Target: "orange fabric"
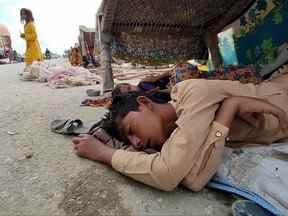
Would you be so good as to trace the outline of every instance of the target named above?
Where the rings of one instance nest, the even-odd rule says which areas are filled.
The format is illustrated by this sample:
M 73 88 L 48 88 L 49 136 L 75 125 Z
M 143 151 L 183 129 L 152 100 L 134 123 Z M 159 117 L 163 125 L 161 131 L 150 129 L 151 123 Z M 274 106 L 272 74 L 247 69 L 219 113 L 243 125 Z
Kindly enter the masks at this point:
M 82 58 L 79 48 L 72 48 L 70 51 L 69 58 L 70 64 L 73 66 L 78 66 L 82 65 L 83 61 L 82 63 Z

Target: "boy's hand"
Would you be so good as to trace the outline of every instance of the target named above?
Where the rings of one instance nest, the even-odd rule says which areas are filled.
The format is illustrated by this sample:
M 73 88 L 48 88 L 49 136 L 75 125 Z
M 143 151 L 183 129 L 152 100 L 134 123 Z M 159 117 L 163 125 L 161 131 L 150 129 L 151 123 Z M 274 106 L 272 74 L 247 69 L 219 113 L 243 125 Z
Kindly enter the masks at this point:
M 274 116 L 278 119 L 280 127 L 284 129 L 288 129 L 288 121 L 286 112 L 280 108 L 272 104 L 265 100 L 248 97 L 235 97 L 238 101 L 238 110 L 237 115 L 244 120 L 253 125 L 257 127 L 260 121 L 260 120 L 264 118 L 263 114 L 270 114 Z
M 82 157 L 88 158 L 89 159 L 98 161 L 111 165 L 112 157 L 112 156 L 115 151 L 116 150 L 104 144 L 100 141 L 91 135 L 83 134 L 84 135 L 80 135 L 77 137 L 72 139 L 72 143 L 74 144 L 74 148 L 76 152 L 76 154 Z
M 249 124 L 256 128 L 259 127 L 260 127 L 261 122 L 265 121 L 264 120 L 264 114 L 260 113 L 238 113 L 237 116 L 238 116 L 243 120 Z
M 278 107 L 272 104 L 265 100 L 250 97 L 232 96 L 225 98 L 215 117 L 216 121 L 229 128 L 231 127 L 231 124 L 235 117 L 235 116 L 239 116 L 243 120 L 257 128 L 264 118 L 264 114 L 270 114 L 274 116 L 278 119 L 280 127 L 283 129 L 288 129 L 288 121 L 287 116 L 285 111 Z

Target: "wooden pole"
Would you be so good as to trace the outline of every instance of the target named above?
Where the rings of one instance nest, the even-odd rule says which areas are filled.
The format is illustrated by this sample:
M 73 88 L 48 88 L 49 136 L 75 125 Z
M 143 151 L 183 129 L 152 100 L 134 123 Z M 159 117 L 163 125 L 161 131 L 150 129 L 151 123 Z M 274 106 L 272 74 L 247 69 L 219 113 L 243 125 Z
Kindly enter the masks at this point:
M 206 44 L 209 49 L 210 55 L 211 53 L 211 58 L 213 65 L 215 69 L 220 67 L 222 64 L 222 59 L 219 48 L 218 44 L 218 40 L 217 33 L 208 33 L 206 36 Z
M 111 63 L 112 63 L 111 48 L 112 35 L 110 34 L 101 32 L 101 38 L 100 36 L 101 43 L 100 41 L 101 52 L 100 56 L 101 60 L 101 67 L 103 83 L 102 88 L 102 93 L 104 93 L 113 89 L 114 88 L 114 84 L 112 68 Z

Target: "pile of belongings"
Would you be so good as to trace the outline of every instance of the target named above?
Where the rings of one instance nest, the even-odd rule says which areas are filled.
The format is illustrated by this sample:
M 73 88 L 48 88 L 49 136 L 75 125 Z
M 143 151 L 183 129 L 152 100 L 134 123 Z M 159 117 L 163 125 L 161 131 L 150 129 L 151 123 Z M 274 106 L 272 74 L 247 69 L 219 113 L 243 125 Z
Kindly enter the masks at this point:
M 56 66 L 55 65 L 51 66 L 46 65 L 44 62 L 33 62 L 33 64 L 25 67 L 24 71 L 20 74 L 22 79 L 26 81 L 31 81 L 48 82 L 48 86 L 52 88 L 66 88 L 76 86 L 80 86 L 93 85 L 101 83 L 102 81 L 101 77 L 97 75 L 92 73 L 87 69 L 81 67 L 75 66 L 66 66 L 62 65 Z

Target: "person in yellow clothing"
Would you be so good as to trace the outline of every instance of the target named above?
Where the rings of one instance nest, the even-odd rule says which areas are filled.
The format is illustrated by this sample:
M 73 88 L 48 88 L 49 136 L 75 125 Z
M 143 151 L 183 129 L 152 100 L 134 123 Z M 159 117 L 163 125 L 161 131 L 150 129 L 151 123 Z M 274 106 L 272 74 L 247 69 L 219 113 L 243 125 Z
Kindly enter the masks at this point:
M 26 49 L 24 61 L 25 61 L 26 65 L 30 65 L 35 61 L 41 61 L 43 58 L 39 42 L 38 42 L 36 30 L 34 23 L 34 19 L 31 10 L 24 8 L 23 7 L 20 11 L 21 22 L 24 23 L 24 33 L 21 33 L 21 38 L 23 38 L 26 42 Z

